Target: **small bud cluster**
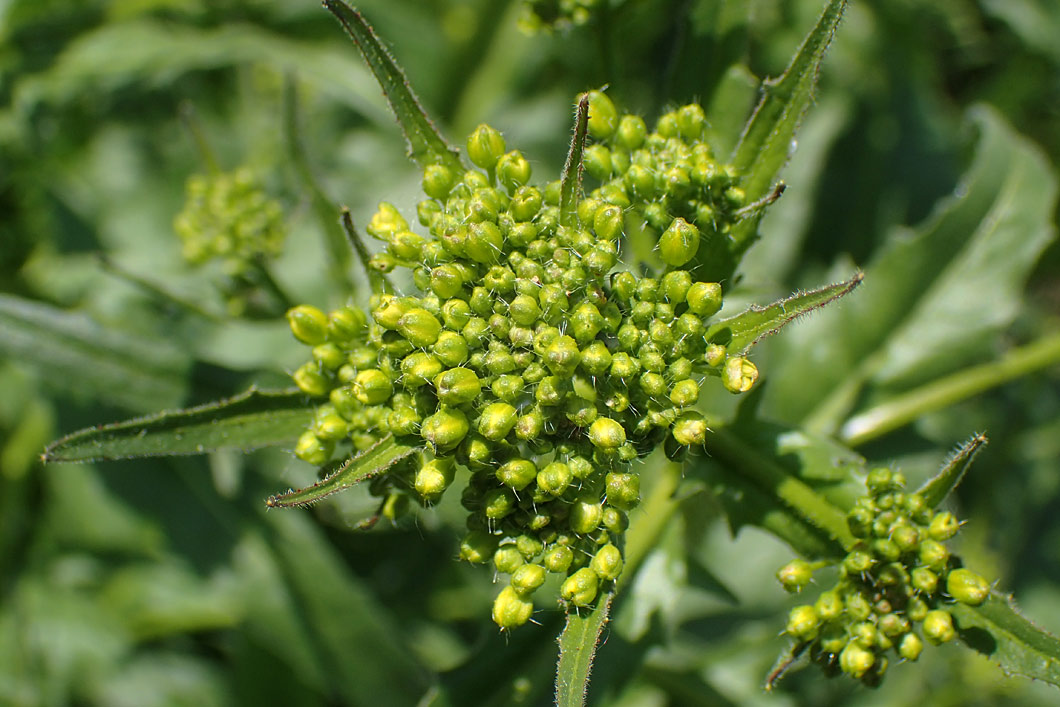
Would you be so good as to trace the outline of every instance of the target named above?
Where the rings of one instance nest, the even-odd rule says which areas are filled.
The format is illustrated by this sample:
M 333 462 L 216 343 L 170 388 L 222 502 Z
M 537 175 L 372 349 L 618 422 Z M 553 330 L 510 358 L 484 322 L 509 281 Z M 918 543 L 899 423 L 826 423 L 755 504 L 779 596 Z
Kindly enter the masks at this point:
M 949 608 L 957 602 L 974 606 L 984 603 L 990 592 L 990 586 L 984 578 L 960 566 L 943 543 L 959 532 L 959 522 L 947 511 L 934 511 L 919 494 L 906 494 L 903 474 L 882 468 L 869 472 L 866 482 L 870 494 L 859 499 L 847 516 L 848 526 L 858 542 L 839 563 L 840 579 L 835 587 L 821 594 L 814 604 L 798 606 L 791 610 L 785 632 L 801 644 L 809 644 L 811 659 L 831 674 L 843 672 L 871 686 L 878 685 L 888 668 L 887 650 L 892 650 L 901 659 L 915 661 L 922 651 L 925 640 L 937 646 L 957 636 Z M 814 567 L 803 560 L 794 560 L 776 573 L 780 582 L 789 592 L 799 591 L 809 583 Z
M 280 255 L 286 234 L 282 208 L 279 203 L 267 196 L 261 183 L 249 168 L 241 168 L 234 171 L 191 176 L 187 181 L 185 206 L 175 219 L 174 227 L 182 242 L 184 258 L 190 263 L 198 265 L 213 259 L 221 260 L 227 275 L 239 275 L 250 261 Z
M 520 27 L 526 31 L 531 33 L 544 30 L 564 30 L 587 23 L 595 10 L 599 8 L 603 0 L 525 0 L 523 15 L 520 19 Z
M 596 166 L 605 158 L 628 168 L 590 171 L 609 180 L 578 203 L 575 225 L 560 225 L 560 183 L 531 187 L 529 162 L 490 126 L 480 125 L 467 140 L 467 156 L 478 169 L 460 172 L 439 164 L 426 167 L 417 218 L 428 234 L 417 233 L 393 205 L 382 203 L 365 230 L 386 245 L 371 261 L 378 270 L 409 267 L 419 296 L 373 295 L 369 318 L 349 307 L 327 314 L 310 307 L 296 307 L 287 314 L 296 337 L 313 348 L 313 358 L 293 375 L 307 394 L 328 398 L 295 448 L 298 457 L 319 465 L 330 459 L 339 441 L 350 436 L 358 449 L 389 432 L 428 449 L 430 458 L 409 474 L 390 473 L 373 481 L 374 493 L 434 503 L 452 483 L 457 464 L 471 472 L 461 500 L 469 515 L 459 555 L 470 563 L 488 563 L 511 580 L 495 601 L 493 619 L 506 630 L 527 622 L 532 612 L 532 595 L 552 572 L 564 577 L 558 594 L 568 606 L 589 606 L 622 571 L 621 539 L 640 494 L 640 478 L 630 463 L 661 445 L 675 460 L 706 440 L 707 422 L 695 409 L 703 379 L 717 376 L 731 392 L 747 391 L 758 375 L 752 362 L 705 338 L 707 323 L 722 307 L 721 286 L 699 280 L 683 266 L 695 256 L 701 234 L 725 230 L 732 203 L 727 171 L 711 163 L 711 178 L 680 185 L 666 175 L 708 159 L 700 122 L 691 121 L 669 137 L 647 132 L 639 118 L 619 117 L 609 99 L 597 92 L 590 99 L 589 133 L 601 141 L 590 148 Z M 667 266 L 657 279 L 614 270 L 628 217 L 642 230 L 658 225 L 659 253 Z M 663 116 L 665 125 L 686 114 L 703 115 L 699 106 Z M 388 500 L 383 513 L 393 515 L 402 504 Z M 640 177 L 626 180 L 635 161 Z

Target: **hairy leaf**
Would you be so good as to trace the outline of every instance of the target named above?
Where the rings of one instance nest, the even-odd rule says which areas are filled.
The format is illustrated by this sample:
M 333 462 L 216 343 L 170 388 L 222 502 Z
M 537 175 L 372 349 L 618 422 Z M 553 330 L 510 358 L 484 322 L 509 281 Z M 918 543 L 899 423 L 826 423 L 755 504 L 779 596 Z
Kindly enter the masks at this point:
M 137 338 L 126 332 L 101 325 L 82 315 L 61 310 L 43 303 L 0 294 L 0 354 L 25 362 L 38 370 L 49 385 L 64 391 L 100 399 L 135 410 L 148 410 L 179 404 L 186 394 L 186 379 L 192 364 L 190 356 L 157 339 Z
M 569 226 L 575 225 L 577 217 L 576 210 L 581 189 L 583 166 L 583 154 L 588 124 L 588 94 L 583 94 L 580 98 L 576 108 L 574 125 L 568 155 L 563 170 L 561 184 L 560 213 L 560 220 L 562 224 Z
M 1060 640 L 1034 625 L 1018 612 L 1012 599 L 996 592 L 992 592 L 985 603 L 977 607 L 958 604 L 950 608 L 961 640 L 967 645 L 994 661 L 1006 672 L 1045 681 L 1060 687 Z
M 265 502 L 268 507 L 293 507 L 309 505 L 339 491 L 343 490 L 385 471 L 394 464 L 422 448 L 397 441 L 391 434 L 348 460 L 336 471 L 317 483 L 303 489 L 272 496 Z
M 373 74 L 379 83 L 406 137 L 410 155 L 419 165 L 443 164 L 459 172 L 463 169 L 456 151 L 447 144 L 425 113 L 401 69 L 361 14 L 340 0 L 324 0 L 324 7 L 333 13 L 357 46 Z
M 755 305 L 735 316 L 712 324 L 704 335 L 708 341 L 725 344 L 731 354 L 743 355 L 762 339 L 780 330 L 783 326 L 840 298 L 854 290 L 863 280 L 862 273 L 857 273 L 849 280 L 806 292 L 797 293 L 763 308 Z
M 556 707 L 580 707 L 585 704 L 591 670 L 602 633 L 608 621 L 610 609 L 614 594 L 609 593 L 598 598 L 597 604 L 592 610 L 570 611 L 567 616 L 567 621 L 559 640 L 560 650 L 556 678 Z
M 45 462 L 82 462 L 171 455 L 199 454 L 221 449 L 250 450 L 270 446 L 284 445 L 294 440 L 310 421 L 313 409 L 311 402 L 300 390 L 266 391 L 253 388 L 236 397 L 188 409 L 163 412 L 141 418 L 77 431 L 49 445 L 42 457 Z
M 978 453 L 987 442 L 986 435 L 977 434 L 954 451 L 937 475 L 925 482 L 917 491 L 924 499 L 930 507 L 936 507 L 953 491 L 963 478 Z

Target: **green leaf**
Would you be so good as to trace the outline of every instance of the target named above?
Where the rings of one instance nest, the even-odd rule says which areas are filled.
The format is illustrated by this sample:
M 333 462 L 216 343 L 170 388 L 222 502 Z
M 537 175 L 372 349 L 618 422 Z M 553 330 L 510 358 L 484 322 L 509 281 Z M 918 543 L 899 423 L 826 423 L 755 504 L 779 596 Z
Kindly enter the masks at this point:
M 162 340 L 137 338 L 126 332 L 98 324 L 84 315 L 67 312 L 43 303 L 0 294 L 0 353 L 29 365 L 38 370 L 49 385 L 64 391 L 106 401 L 135 410 L 150 410 L 179 404 L 185 395 L 185 380 L 191 368 L 191 358 Z
M 760 200 L 772 191 L 777 176 L 790 157 L 794 137 L 803 115 L 814 99 L 814 91 L 821 62 L 845 10 L 847 0 L 831 0 L 811 31 L 806 37 L 787 68 L 779 78 L 767 80 L 762 84 L 762 97 L 743 133 L 731 159 L 749 203 Z M 733 230 L 731 249 L 736 257 L 751 244 L 755 236 L 760 216 L 755 216 L 738 224 Z
M 587 131 L 588 109 L 588 94 L 583 94 L 580 98 L 576 109 L 574 126 L 567 158 L 562 172 L 560 204 L 560 223 L 567 226 L 575 226 L 577 217 L 576 209 L 581 188 L 583 167 L 583 152 Z
M 1012 599 L 993 591 L 985 603 L 977 607 L 959 604 L 949 607 L 961 639 L 965 644 L 989 658 L 1008 673 L 1041 680 L 1060 687 L 1060 640 L 1032 624 L 1018 612 Z
M 556 679 L 556 707 L 580 707 L 585 704 L 591 670 L 602 632 L 608 621 L 610 608 L 614 596 L 613 592 L 599 598 L 595 607 L 583 613 L 569 612 L 566 624 L 559 638 L 560 649 Z
M 862 273 L 856 273 L 851 279 L 807 292 L 801 292 L 776 302 L 764 308 L 754 305 L 740 314 L 713 324 L 706 330 L 705 337 L 708 341 L 725 344 L 730 354 L 742 355 L 766 336 L 774 334 L 787 324 L 830 303 L 854 290 L 863 280 Z
M 399 442 L 393 435 L 388 435 L 369 448 L 361 452 L 347 461 L 336 471 L 317 483 L 303 489 L 272 496 L 266 502 L 266 506 L 283 508 L 310 505 L 334 493 L 341 491 L 387 470 L 394 464 L 423 448 Z
M 294 440 L 308 424 L 312 415 L 312 402 L 298 389 L 267 391 L 253 389 L 229 399 L 183 410 L 163 412 L 137 419 L 81 430 L 52 443 L 42 455 L 45 462 L 82 462 L 155 456 L 199 454 L 221 449 L 238 449 L 247 450 L 286 444 Z
M 324 0 L 324 6 L 334 15 L 357 46 L 373 74 L 379 83 L 406 137 L 410 156 L 420 165 L 442 164 L 458 172 L 463 171 L 457 152 L 447 144 L 426 115 L 403 72 L 373 30 L 360 13 L 339 0 Z
M 917 491 L 924 499 L 930 507 L 936 507 L 953 491 L 963 478 L 978 453 L 987 442 L 986 436 L 978 433 L 953 452 L 937 475 L 926 481 Z
M 804 420 L 812 429 L 832 434 L 858 403 L 871 407 L 909 389 L 994 354 L 996 334 L 1009 325 L 1021 306 L 1023 284 L 1044 248 L 1055 238 L 1053 219 L 1058 182 L 1038 148 L 1018 135 L 994 112 L 981 106 L 968 114 L 980 133 L 975 158 L 952 196 L 940 202 L 933 216 L 915 230 L 898 229 L 864 269 L 867 285 L 857 297 L 798 326 L 774 346 L 771 400 L 785 420 Z

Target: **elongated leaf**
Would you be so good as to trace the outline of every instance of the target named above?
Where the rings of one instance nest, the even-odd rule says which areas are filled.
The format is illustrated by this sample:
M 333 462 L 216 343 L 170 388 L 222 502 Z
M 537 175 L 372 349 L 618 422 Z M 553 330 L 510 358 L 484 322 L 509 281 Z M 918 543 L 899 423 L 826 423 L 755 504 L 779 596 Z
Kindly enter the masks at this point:
M 763 338 L 775 333 L 787 324 L 830 303 L 854 290 L 863 281 L 863 274 L 857 273 L 849 280 L 806 292 L 796 294 L 765 307 L 753 306 L 738 315 L 715 323 L 708 327 L 705 336 L 708 341 L 726 344 L 730 353 L 742 355 Z
M 559 639 L 560 650 L 556 678 L 556 707 L 580 707 L 585 704 L 591 670 L 602 632 L 608 621 L 611 604 L 613 600 L 613 592 L 598 598 L 597 606 L 591 610 L 583 610 L 583 613 L 572 612 L 568 613 L 566 625 Z
M 916 492 L 921 495 L 930 507 L 936 507 L 953 491 L 963 478 L 978 453 L 987 442 L 986 436 L 978 433 L 957 449 L 947 461 L 937 475 L 925 482 Z
M 563 225 L 571 226 L 575 225 L 577 204 L 582 182 L 583 164 L 583 152 L 587 131 L 588 109 L 588 94 L 583 94 L 580 99 L 576 108 L 574 125 L 568 155 L 562 172 L 560 206 L 560 220 Z
M 1018 612 L 1011 598 L 993 591 L 985 603 L 977 608 L 961 604 L 950 607 L 961 640 L 999 665 L 1006 672 L 1045 681 L 1060 687 L 1060 640 L 1034 625 Z
M 266 502 L 266 506 L 283 508 L 310 505 L 332 494 L 350 487 L 376 475 L 384 472 L 394 464 L 422 448 L 397 441 L 393 436 L 389 435 L 349 460 L 331 475 L 311 486 L 303 489 L 272 496 Z
M 419 165 L 442 164 L 458 171 L 463 169 L 456 151 L 447 144 L 425 113 L 401 69 L 361 14 L 340 0 L 324 0 L 324 7 L 332 12 L 359 49 L 373 74 L 379 83 L 406 137 L 410 155 Z
M 82 315 L 64 311 L 46 304 L 7 295 L 0 295 L 0 354 L 24 362 L 38 370 L 48 384 L 64 391 L 103 400 L 135 410 L 150 410 L 179 404 L 185 395 L 185 381 L 191 367 L 190 357 L 162 341 L 137 338 L 126 332 L 103 326 Z
M 287 444 L 295 439 L 311 420 L 312 402 L 300 390 L 265 391 L 252 388 L 239 396 L 189 409 L 165 412 L 117 423 L 84 429 L 73 433 L 49 445 L 42 457 L 45 462 L 83 462 L 157 456 L 199 454 L 221 449 L 249 450 Z
M 793 140 L 803 115 L 812 102 L 820 64 L 845 10 L 847 0 L 831 0 L 812 30 L 806 37 L 784 73 L 778 78 L 765 81 L 762 86 L 762 97 L 735 150 L 732 161 L 749 202 L 754 202 L 766 196 L 772 189 L 778 174 L 790 156 Z M 738 254 L 748 247 L 755 235 L 759 218 L 754 217 L 740 223 L 733 230 L 733 247 Z

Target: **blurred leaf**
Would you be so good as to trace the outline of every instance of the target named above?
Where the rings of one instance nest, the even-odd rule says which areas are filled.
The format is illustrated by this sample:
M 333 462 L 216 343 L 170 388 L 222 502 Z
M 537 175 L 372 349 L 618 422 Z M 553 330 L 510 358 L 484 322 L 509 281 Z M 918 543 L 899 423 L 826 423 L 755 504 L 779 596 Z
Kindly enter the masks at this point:
M 457 152 L 447 144 L 425 113 L 401 69 L 360 13 L 339 0 L 324 0 L 324 7 L 334 14 L 350 37 L 354 41 L 383 91 L 406 137 L 410 155 L 421 167 L 433 164 L 443 164 L 459 174 L 463 171 Z
M 134 337 L 128 333 L 100 325 L 85 316 L 64 311 L 45 304 L 0 293 L 0 353 L 36 368 L 50 386 L 65 392 L 85 395 L 108 401 L 134 410 L 149 410 L 179 404 L 185 394 L 185 379 L 191 367 L 191 357 L 163 340 Z
M 384 472 L 397 462 L 423 448 L 418 445 L 411 445 L 399 442 L 393 435 L 389 435 L 345 462 L 338 470 L 311 486 L 298 490 L 272 496 L 265 502 L 269 508 L 286 508 L 310 505 L 332 494 L 348 488 L 374 476 Z
M 252 388 L 239 396 L 194 408 L 160 413 L 142 418 L 80 430 L 53 443 L 44 451 L 43 460 L 49 462 L 112 460 L 154 456 L 200 454 L 221 449 L 241 449 L 245 451 L 270 446 L 284 445 L 296 439 L 310 421 L 313 411 L 310 400 L 300 390 L 266 391 Z
M 1012 599 L 993 591 L 985 603 L 977 608 L 958 603 L 948 608 L 954 617 L 960 638 L 965 644 L 988 657 L 1006 672 L 1044 681 L 1060 687 L 1060 641 L 1032 624 L 1018 612 Z
M 1060 6 L 1051 0 L 979 0 L 985 12 L 1008 24 L 1026 45 L 1048 56 L 1055 62 L 1060 62 L 1060 44 L 1056 40 L 1060 27 Z
M 762 339 L 777 332 L 786 325 L 801 317 L 825 306 L 854 290 L 863 280 L 862 273 L 857 273 L 849 280 L 806 292 L 797 293 L 763 308 L 755 305 L 735 316 L 715 323 L 708 327 L 704 335 L 707 341 L 725 344 L 731 355 L 743 355 Z
M 615 594 L 609 593 L 598 598 L 596 606 L 590 610 L 568 611 L 567 621 L 559 638 L 560 651 L 556 677 L 556 707 L 580 707 L 585 704 L 593 662 L 600 643 L 602 633 L 608 621 L 610 608 Z

